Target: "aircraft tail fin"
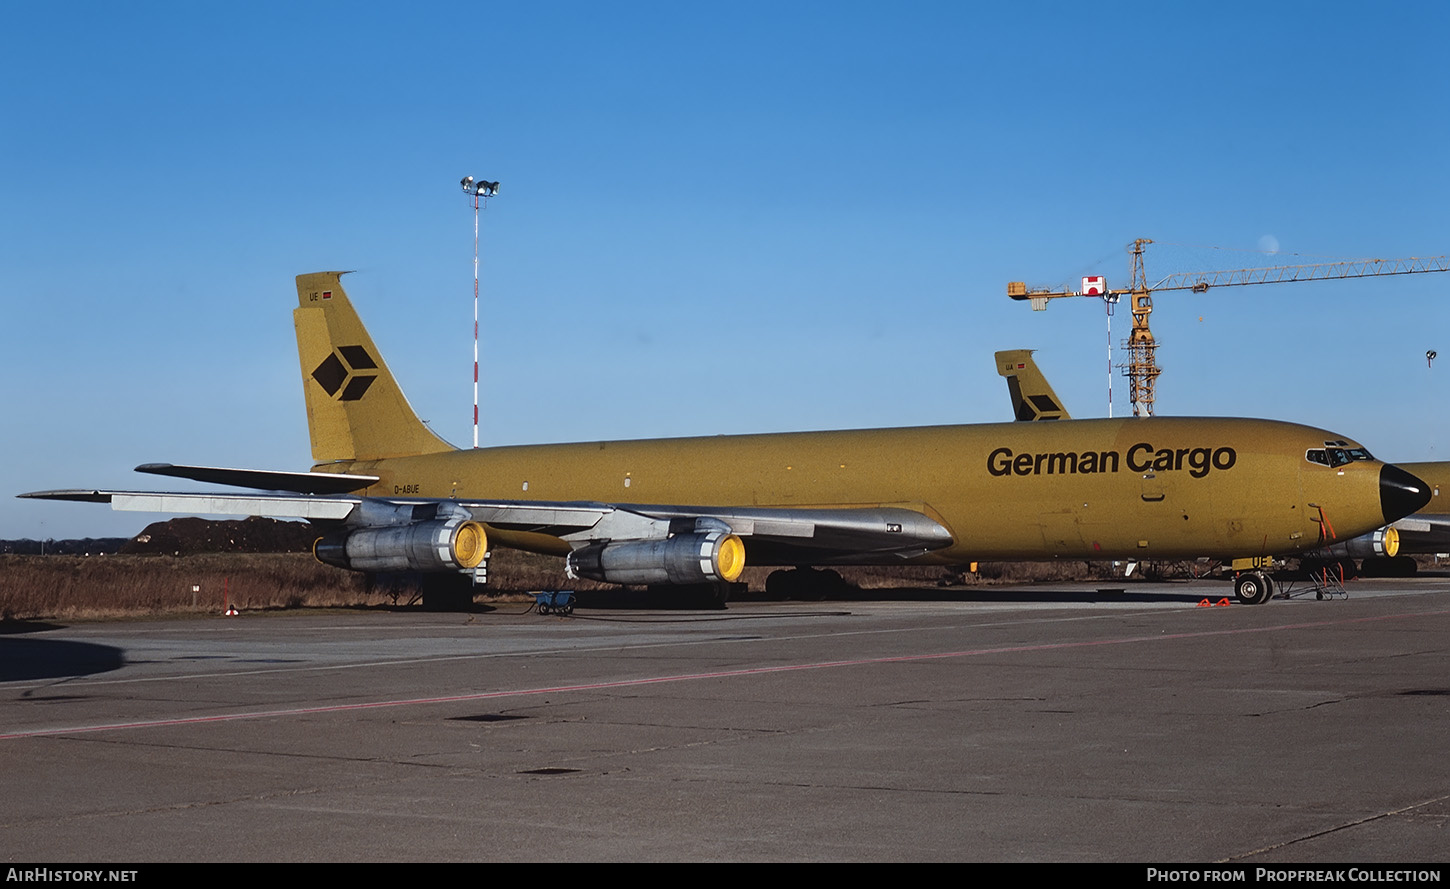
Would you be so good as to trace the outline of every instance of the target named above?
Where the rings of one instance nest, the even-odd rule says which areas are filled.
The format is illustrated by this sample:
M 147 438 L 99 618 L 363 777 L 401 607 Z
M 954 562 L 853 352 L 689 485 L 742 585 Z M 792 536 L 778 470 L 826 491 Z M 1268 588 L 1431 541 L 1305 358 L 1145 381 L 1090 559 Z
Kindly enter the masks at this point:
M 1032 358 L 1032 350 L 1008 350 L 995 353 L 998 371 L 1007 381 L 1015 419 L 1019 421 L 1070 419 L 1069 414 Z
M 341 285 L 341 272 L 322 272 L 297 276 L 299 307 L 293 311 L 314 463 L 319 464 L 374 459 L 449 451 L 454 448 L 429 430 L 413 411 L 366 330 Z

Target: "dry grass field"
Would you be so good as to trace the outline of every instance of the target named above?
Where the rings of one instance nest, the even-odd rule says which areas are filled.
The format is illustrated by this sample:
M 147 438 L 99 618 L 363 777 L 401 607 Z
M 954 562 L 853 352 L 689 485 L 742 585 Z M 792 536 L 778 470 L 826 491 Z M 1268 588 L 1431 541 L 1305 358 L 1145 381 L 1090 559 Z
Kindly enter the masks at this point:
M 278 608 L 308 605 L 353 605 L 368 602 L 365 579 L 319 563 L 308 554 L 287 553 L 283 554 L 204 554 L 184 557 L 119 555 L 95 556 L 0 556 L 0 619 L 52 619 L 101 618 L 127 615 L 222 611 L 224 594 L 240 608 Z
M 179 556 L 152 555 L 56 556 L 0 555 L 0 620 L 103 618 L 123 616 L 220 612 L 226 602 L 242 610 L 399 605 L 414 603 L 415 590 L 374 589 L 364 575 L 319 563 L 308 553 L 205 553 Z M 489 595 L 500 598 L 536 589 L 596 588 L 602 585 L 566 581 L 561 559 L 506 551 L 491 558 Z
M 202 553 L 191 555 L 116 555 L 96 556 L 54 555 L 0 555 L 0 620 L 89 619 L 128 616 L 220 612 L 225 600 L 243 610 L 319 607 L 369 607 L 417 604 L 409 590 L 373 589 L 364 576 L 319 563 L 308 553 Z M 985 584 L 1111 577 L 1108 566 L 1065 562 L 1035 565 L 988 563 L 976 574 L 955 574 L 939 567 L 838 568 L 847 582 L 863 590 L 910 587 L 929 588 L 950 583 Z M 566 579 L 562 559 L 499 549 L 489 562 L 489 582 L 482 601 L 519 600 L 530 591 L 561 589 L 590 590 L 618 589 L 609 585 Z M 748 568 L 743 579 L 754 592 L 762 591 L 771 568 Z

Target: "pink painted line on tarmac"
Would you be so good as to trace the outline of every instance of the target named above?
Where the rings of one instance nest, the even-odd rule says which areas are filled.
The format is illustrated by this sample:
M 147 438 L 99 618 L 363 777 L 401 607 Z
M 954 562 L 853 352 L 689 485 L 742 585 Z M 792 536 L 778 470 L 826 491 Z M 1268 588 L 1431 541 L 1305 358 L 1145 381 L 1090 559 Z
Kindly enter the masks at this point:
M 1298 623 L 1294 624 L 1137 636 L 1088 641 L 1004 646 L 945 652 L 827 661 L 588 683 L 443 696 L 234 713 L 0 733 L 0 741 L 28 738 L 203 724 L 397 707 L 438 704 L 635 687 L 655 684 L 733 678 L 797 671 L 1029 652 L 1058 650 L 1309 629 L 1410 618 L 1446 615 L 1450 610 L 1434 611 Z

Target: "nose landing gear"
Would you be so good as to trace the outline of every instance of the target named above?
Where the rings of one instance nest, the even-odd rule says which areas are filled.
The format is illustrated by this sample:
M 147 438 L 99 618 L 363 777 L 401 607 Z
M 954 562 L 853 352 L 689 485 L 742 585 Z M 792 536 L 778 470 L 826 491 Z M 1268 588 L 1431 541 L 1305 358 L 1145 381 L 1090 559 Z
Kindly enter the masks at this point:
M 1251 605 L 1263 604 L 1271 598 L 1274 592 L 1274 584 L 1272 578 L 1262 571 L 1247 571 L 1237 575 L 1234 582 L 1234 592 L 1240 603 Z

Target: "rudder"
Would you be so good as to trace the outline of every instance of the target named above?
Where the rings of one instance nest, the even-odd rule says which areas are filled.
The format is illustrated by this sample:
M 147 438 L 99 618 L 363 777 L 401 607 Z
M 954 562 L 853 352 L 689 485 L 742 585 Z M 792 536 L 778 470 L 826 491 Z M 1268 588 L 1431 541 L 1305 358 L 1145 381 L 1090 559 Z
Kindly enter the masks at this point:
M 294 316 L 313 458 L 315 465 L 450 451 L 454 448 L 432 432 L 417 418 L 350 302 L 339 280 L 344 272 L 331 271 L 296 276 L 299 304 Z

